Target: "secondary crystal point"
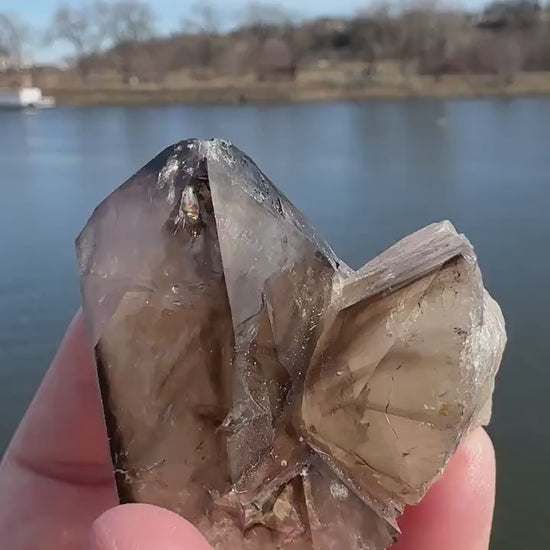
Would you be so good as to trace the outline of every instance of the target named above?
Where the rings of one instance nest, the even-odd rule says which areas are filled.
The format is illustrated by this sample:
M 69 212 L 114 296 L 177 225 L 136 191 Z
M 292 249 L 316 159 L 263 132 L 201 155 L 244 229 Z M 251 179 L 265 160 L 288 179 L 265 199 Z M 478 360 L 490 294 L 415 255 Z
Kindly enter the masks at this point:
M 418 503 L 469 429 L 489 420 L 492 389 L 506 339 L 501 311 L 484 289 L 473 248 L 448 222 L 428 226 L 401 241 L 354 273 L 339 259 L 302 216 L 246 155 L 225 141 L 188 140 L 166 149 L 98 206 L 77 241 L 84 307 L 95 348 L 117 485 L 121 501 L 153 503 L 173 510 L 197 525 L 216 550 L 245 549 L 382 550 L 398 539 L 397 519 L 406 504 Z

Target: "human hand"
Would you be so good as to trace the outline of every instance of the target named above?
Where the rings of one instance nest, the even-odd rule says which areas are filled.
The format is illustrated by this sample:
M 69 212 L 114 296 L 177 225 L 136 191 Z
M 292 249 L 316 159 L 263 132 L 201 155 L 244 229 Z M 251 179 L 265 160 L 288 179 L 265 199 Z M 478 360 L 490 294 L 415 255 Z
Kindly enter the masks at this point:
M 77 313 L 45 378 L 0 465 L 0 548 L 11 550 L 72 550 L 87 547 L 92 550 L 209 550 L 209 546 L 197 530 L 188 522 L 167 510 L 143 504 L 118 506 L 96 378 L 95 366 L 81 315 Z M 471 434 L 453 457 L 441 479 L 436 482 L 418 506 L 408 508 L 399 523 L 404 535 L 392 550 L 488 550 L 495 493 L 495 465 L 492 445 L 486 433 L 480 429 Z

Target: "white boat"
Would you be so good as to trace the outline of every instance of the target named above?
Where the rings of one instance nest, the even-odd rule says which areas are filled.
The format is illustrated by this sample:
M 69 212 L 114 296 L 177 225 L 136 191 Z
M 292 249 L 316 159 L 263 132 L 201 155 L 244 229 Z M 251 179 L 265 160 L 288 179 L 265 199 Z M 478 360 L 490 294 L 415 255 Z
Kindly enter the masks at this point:
M 0 89 L 0 108 L 44 108 L 53 107 L 55 104 L 55 98 L 42 95 L 42 89 L 35 87 L 22 87 L 14 89 L 12 88 L 6 89 Z

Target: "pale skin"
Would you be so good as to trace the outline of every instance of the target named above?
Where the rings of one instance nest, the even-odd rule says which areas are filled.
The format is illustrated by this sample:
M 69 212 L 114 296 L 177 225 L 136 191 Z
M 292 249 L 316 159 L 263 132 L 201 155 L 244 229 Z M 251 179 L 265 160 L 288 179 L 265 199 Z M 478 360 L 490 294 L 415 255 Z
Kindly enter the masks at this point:
M 0 547 L 12 550 L 69 550 L 86 548 L 95 550 L 210 550 L 209 545 L 191 524 L 167 510 L 143 504 L 117 506 L 92 353 L 88 343 L 81 315 L 77 313 L 48 372 L 0 465 Z M 394 550 L 488 550 L 495 491 L 495 464 L 493 448 L 488 436 L 481 428 L 469 436 L 454 456 L 440 480 L 435 483 L 420 505 L 408 508 L 399 523 L 403 533 Z

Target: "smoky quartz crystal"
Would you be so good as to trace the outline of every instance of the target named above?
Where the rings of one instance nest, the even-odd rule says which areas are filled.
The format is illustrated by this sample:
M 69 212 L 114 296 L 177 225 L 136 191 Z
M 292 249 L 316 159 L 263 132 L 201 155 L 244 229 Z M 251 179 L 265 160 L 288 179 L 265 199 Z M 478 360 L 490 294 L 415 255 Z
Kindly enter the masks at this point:
M 84 309 L 95 349 L 117 487 L 121 502 L 147 502 L 169 508 L 193 522 L 216 550 L 242 549 L 384 550 L 400 535 L 397 520 L 405 505 L 417 503 L 441 472 L 467 431 L 489 420 L 493 387 L 506 339 L 501 309 L 485 290 L 472 245 L 447 222 L 430 225 L 402 240 L 355 272 L 340 261 L 302 215 L 247 156 L 225 140 L 187 140 L 166 149 L 100 204 L 77 240 Z

